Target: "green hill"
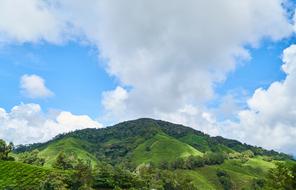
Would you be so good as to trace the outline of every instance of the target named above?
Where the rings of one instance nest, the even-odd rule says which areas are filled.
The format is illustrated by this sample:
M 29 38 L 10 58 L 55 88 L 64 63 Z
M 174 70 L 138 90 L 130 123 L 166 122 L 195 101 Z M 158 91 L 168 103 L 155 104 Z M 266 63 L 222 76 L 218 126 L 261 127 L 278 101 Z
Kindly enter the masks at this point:
M 131 158 L 132 161 L 138 165 L 143 163 L 147 163 L 152 162 L 158 164 L 164 160 L 171 162 L 175 159 L 179 157 L 187 157 L 191 155 L 197 156 L 196 155 L 202 156 L 204 154 L 199 151 L 190 146 L 191 145 L 186 144 L 164 134 L 156 134 L 155 136 L 141 144 L 133 151 Z
M 162 178 L 171 179 L 175 176 L 175 182 L 194 185 L 195 189 L 225 189 L 229 182 L 233 189 L 252 189 L 254 184 L 258 180 L 265 179 L 270 169 L 275 168 L 277 162 L 286 163 L 293 165 L 294 161 L 291 156 L 271 150 L 267 150 L 262 148 L 241 143 L 239 141 L 228 139 L 221 137 L 213 137 L 188 127 L 163 121 L 150 119 L 139 119 L 137 120 L 123 122 L 110 127 L 99 129 L 87 129 L 75 131 L 67 134 L 62 134 L 45 143 L 40 143 L 27 146 L 21 146 L 16 149 L 14 153 L 16 154 L 26 151 L 39 150 L 39 156 L 45 158 L 45 168 L 33 167 L 38 172 L 37 178 L 42 180 L 46 172 L 49 171 L 58 154 L 63 151 L 66 155 L 74 154 L 79 158 L 85 160 L 91 160 L 92 166 L 99 165 L 105 167 L 107 163 L 113 166 L 119 166 L 129 170 L 137 175 L 144 176 L 138 172 L 144 167 L 156 167 L 155 170 L 148 169 L 151 176 L 158 172 L 164 171 L 166 173 L 155 174 L 155 179 Z M 106 174 L 102 175 L 121 179 L 126 173 L 119 177 L 114 174 Z M 32 166 L 20 165 L 23 167 L 28 167 L 26 171 L 32 170 Z M 25 178 L 25 177 L 16 173 L 14 178 Z M 167 182 L 154 182 L 157 184 L 162 184 Z M 111 171 L 119 171 L 121 170 L 115 169 Z M 110 181 L 109 177 L 105 182 Z M 150 179 L 144 179 L 149 181 L 154 180 Z M 15 183 L 10 178 L 11 183 Z M 117 182 L 116 178 L 113 183 Z
M 44 168 L 16 162 L 10 161 L 0 161 L 0 189 L 6 189 L 4 188 L 11 189 L 38 189 L 40 186 L 41 182 L 45 180 L 52 171 L 53 170 Z
M 86 147 L 89 147 L 93 145 L 89 143 L 82 140 L 71 137 L 68 138 L 65 138 L 58 141 L 56 141 L 50 144 L 40 151 L 39 156 L 43 158 L 45 158 L 45 166 L 50 166 L 55 160 L 57 156 L 61 151 L 65 152 L 65 154 L 70 154 L 74 153 L 80 159 L 89 160 L 94 164 L 96 163 L 96 159 L 95 156 L 90 153 L 86 150 Z

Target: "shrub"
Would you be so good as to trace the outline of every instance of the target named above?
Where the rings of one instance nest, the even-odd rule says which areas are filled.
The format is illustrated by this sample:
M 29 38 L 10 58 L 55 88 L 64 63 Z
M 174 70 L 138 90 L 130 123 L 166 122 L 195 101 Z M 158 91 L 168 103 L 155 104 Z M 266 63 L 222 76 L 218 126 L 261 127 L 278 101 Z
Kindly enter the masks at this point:
M 42 166 L 44 165 L 45 161 L 45 159 L 43 158 L 38 157 L 39 151 L 36 149 L 31 152 L 27 152 L 21 153 L 18 159 L 18 161 L 29 164 L 33 165 Z
M 233 184 L 229 175 L 226 171 L 222 170 L 217 170 L 216 175 L 218 176 L 219 180 L 219 181 L 223 187 L 224 190 L 232 190 L 234 185 Z

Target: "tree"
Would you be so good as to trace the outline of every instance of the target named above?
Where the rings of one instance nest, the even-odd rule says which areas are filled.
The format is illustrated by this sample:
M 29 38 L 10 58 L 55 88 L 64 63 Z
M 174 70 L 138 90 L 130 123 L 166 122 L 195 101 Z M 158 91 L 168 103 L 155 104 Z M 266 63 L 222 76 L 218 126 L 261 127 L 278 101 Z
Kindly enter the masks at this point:
M 21 154 L 20 155 L 18 159 L 18 161 L 29 164 L 33 165 L 42 166 L 44 165 L 45 161 L 45 159 L 38 156 L 39 152 L 37 149 L 36 149 L 31 152 L 25 152 Z
M 243 151 L 242 154 L 244 157 L 250 158 L 254 157 L 254 153 L 250 150 L 245 150 L 247 151 Z
M 53 163 L 53 167 L 56 168 L 66 170 L 70 169 L 74 169 L 74 167 L 77 161 L 77 156 L 73 153 L 69 155 L 65 156 L 67 155 L 62 151 L 63 152 L 60 152 L 56 159 L 57 160 Z
M 160 162 L 159 167 L 159 168 L 164 170 L 169 169 L 169 162 L 165 160 L 164 160 Z
M 171 164 L 173 169 L 186 169 L 186 164 L 184 159 L 182 158 L 178 158 Z
M 92 181 L 93 183 L 92 171 L 91 162 L 88 160 L 84 161 L 80 159 L 78 159 L 78 162 L 74 167 L 75 172 L 74 172 L 72 176 L 72 180 L 71 185 L 72 189 L 77 189 L 82 190 L 82 189 L 86 190 L 87 189 L 91 189 Z
M 68 189 L 68 185 L 64 182 L 67 181 L 64 176 L 60 175 L 56 173 L 52 173 L 41 183 L 40 188 L 40 190 L 66 190 Z
M 205 165 L 204 160 L 202 157 L 198 156 L 189 156 L 186 160 L 186 164 L 185 162 L 187 169 L 193 169 L 201 167 Z
M 278 162 L 276 167 L 271 169 L 268 174 L 268 176 L 267 185 L 268 189 L 273 190 L 277 189 L 278 190 L 291 190 L 295 189 L 293 186 L 295 182 L 294 182 L 293 178 L 295 179 L 291 170 L 288 166 L 281 162 Z
M 14 158 L 10 156 L 9 157 L 9 153 L 13 150 L 14 146 L 12 142 L 11 142 L 7 145 L 5 141 L 1 139 L 0 140 L 0 160 L 14 160 Z
M 113 188 L 115 187 L 114 170 L 112 166 L 108 164 L 101 164 L 97 166 L 96 167 L 93 173 L 94 181 L 93 187 L 96 188 Z
M 224 153 L 219 153 L 207 152 L 204 156 L 205 164 L 209 165 L 222 164 L 224 162 L 225 158 L 226 157 L 222 154 Z
M 251 189 L 256 190 L 260 190 L 264 188 L 265 184 L 265 180 L 263 179 L 255 179 L 252 181 L 251 188 Z
M 224 189 L 225 190 L 232 190 L 234 185 L 233 186 L 233 182 L 231 180 L 229 175 L 226 171 L 222 170 L 217 170 L 216 175 L 218 176 L 219 180 L 219 181 L 223 187 Z
M 295 190 L 296 188 L 296 164 L 294 164 L 291 168 L 292 183 L 292 186 Z

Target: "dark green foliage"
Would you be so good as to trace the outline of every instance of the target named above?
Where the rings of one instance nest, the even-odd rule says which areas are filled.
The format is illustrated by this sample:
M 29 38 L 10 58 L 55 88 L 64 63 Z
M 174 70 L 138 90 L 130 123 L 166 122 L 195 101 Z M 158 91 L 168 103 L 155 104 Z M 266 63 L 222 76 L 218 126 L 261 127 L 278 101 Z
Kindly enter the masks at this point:
M 56 160 L 53 165 L 54 168 L 61 169 L 63 170 L 74 169 L 74 167 L 77 161 L 77 157 L 74 153 L 71 155 L 67 155 L 63 152 L 60 152 L 56 159 Z
M 177 159 L 173 162 L 171 164 L 163 163 L 161 168 L 166 169 L 189 169 L 189 170 L 198 168 L 202 167 L 206 165 L 212 165 L 221 164 L 223 163 L 225 158 L 224 158 L 222 154 L 218 153 L 208 153 L 203 156 L 204 157 L 198 156 L 190 156 L 186 158 L 179 158 Z M 164 167 L 164 165 L 166 166 L 168 167 Z
M 186 160 L 183 158 L 178 158 L 172 163 L 171 164 L 171 168 L 174 169 L 186 169 L 187 168 L 186 164 Z
M 170 163 L 169 163 L 165 161 L 161 162 L 160 166 L 159 167 L 163 169 L 188 169 L 190 170 L 202 167 L 206 165 L 218 165 L 223 163 L 225 159 L 225 155 L 221 153 L 217 153 L 207 152 L 203 157 L 199 156 L 191 156 L 184 158 L 178 158 L 174 161 Z
M 205 165 L 205 161 L 203 157 L 197 156 L 189 156 L 186 160 L 186 165 L 188 169 L 193 169 L 197 168 L 202 167 Z
M 78 159 L 77 163 L 74 167 L 74 171 L 72 175 L 71 184 L 71 189 L 74 190 L 85 189 L 89 189 L 91 186 L 93 182 L 92 169 L 90 161 L 84 161 L 80 159 Z
M 99 164 L 95 169 L 93 173 L 93 188 L 109 188 L 114 189 L 112 188 L 119 187 L 125 189 L 134 188 L 138 188 L 143 187 L 144 183 L 138 176 L 120 167 L 114 167 L 108 164 Z
M 247 151 L 243 151 L 242 154 L 243 157 L 250 158 L 254 157 L 254 153 L 250 150 L 245 150 Z
M 222 144 L 238 152 L 242 152 L 244 151 L 251 150 L 254 154 L 255 155 L 262 155 L 271 156 L 276 160 L 286 160 L 286 159 L 290 160 L 294 158 L 290 155 L 285 154 L 283 153 L 279 153 L 273 150 L 266 150 L 260 147 L 248 145 L 235 140 L 227 139 L 219 136 L 217 137 L 213 137 L 213 140 L 217 142 L 218 144 Z
M 207 152 L 204 156 L 205 164 L 210 165 L 221 164 L 223 163 L 225 159 L 225 155 L 223 153 L 219 153 Z
M 45 159 L 38 156 L 39 152 L 37 149 L 30 152 L 25 152 L 20 154 L 18 158 L 18 162 L 19 161 L 23 163 L 35 165 L 39 166 L 43 166 L 45 162 Z
M 264 188 L 266 181 L 263 179 L 255 179 L 252 181 L 251 188 L 253 190 L 262 190 Z
M 14 160 L 14 158 L 9 156 L 8 154 L 12 151 L 14 147 L 13 143 L 6 144 L 6 142 L 4 140 L 0 139 L 0 160 Z
M 140 176 L 144 181 L 144 186 L 142 186 L 142 189 L 147 189 L 172 190 L 198 190 L 197 186 L 192 182 L 195 180 L 190 177 L 186 177 L 179 175 L 179 174 L 169 170 L 161 170 L 154 167 L 150 165 L 146 165 L 139 168 L 138 172 Z
M 170 168 L 170 163 L 168 161 L 164 160 L 161 162 L 160 161 L 159 168 L 161 169 L 165 169 L 163 170 L 168 169 Z
M 233 187 L 233 183 L 230 178 L 230 176 L 226 171 L 222 170 L 217 170 L 216 176 L 217 175 L 219 179 L 219 181 L 223 187 L 224 190 L 230 190 L 234 189 Z
M 295 168 L 296 168 L 295 164 L 291 167 L 290 167 L 283 163 L 279 162 L 278 162 L 276 168 L 271 169 L 268 175 L 267 182 L 267 188 L 269 189 L 276 190 L 274 189 L 281 190 L 295 190 L 296 188 L 296 184 L 295 180 L 296 178 L 295 173 Z
M 62 175 L 57 173 L 51 173 L 45 180 L 41 182 L 40 186 L 40 190 L 65 190 L 69 189 L 69 187 L 67 183 L 68 181 L 65 176 Z

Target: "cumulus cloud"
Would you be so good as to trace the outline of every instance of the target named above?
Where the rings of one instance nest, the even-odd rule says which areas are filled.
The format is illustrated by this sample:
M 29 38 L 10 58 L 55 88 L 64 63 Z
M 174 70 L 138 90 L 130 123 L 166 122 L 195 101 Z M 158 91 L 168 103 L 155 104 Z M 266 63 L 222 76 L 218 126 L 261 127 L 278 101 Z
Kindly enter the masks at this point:
M 0 139 L 5 139 L 5 140 L 14 142 L 16 144 L 25 144 L 39 142 L 44 142 L 48 140 L 61 133 L 64 133 L 76 130 L 76 129 L 93 128 L 100 128 L 103 126 L 96 121 L 85 115 L 75 115 L 69 112 L 62 111 L 54 114 L 46 113 L 42 111 L 40 105 L 36 104 L 22 104 L 12 108 L 10 113 L 0 107 Z
M 185 105 L 200 105 L 212 98 L 214 94 L 213 88 L 216 83 L 223 82 L 229 72 L 235 69 L 237 58 L 249 58 L 245 45 L 257 46 L 262 38 L 268 37 L 275 41 L 289 36 L 294 29 L 288 21 L 282 5 L 285 0 L 267 0 L 259 1 L 255 0 L 237 1 L 228 0 L 222 2 L 218 0 L 205 1 L 201 0 L 189 0 L 181 1 L 175 0 L 153 1 L 134 0 L 122 1 L 110 0 L 80 1 L 76 0 L 52 1 L 31 0 L 25 4 L 19 0 L 8 1 L 4 0 L 1 5 L 0 18 L 10 18 L 6 20 L 0 20 L 0 29 L 2 36 L 22 42 L 44 40 L 50 42 L 58 41 L 62 38 L 66 40 L 72 39 L 85 40 L 97 46 L 101 57 L 107 60 L 107 71 L 119 80 L 121 85 L 131 87 L 125 100 L 125 106 L 128 111 L 126 115 L 150 115 L 157 112 L 166 113 L 179 110 Z
M 185 105 L 199 106 L 213 97 L 214 93 L 213 88 L 216 83 L 223 82 L 228 72 L 236 68 L 236 58 L 249 58 L 248 51 L 243 47 L 246 45 L 257 46 L 262 38 L 266 37 L 276 40 L 286 37 L 292 32 L 292 27 L 286 19 L 284 10 L 281 5 L 282 1 L 258 1 L 254 0 L 242 1 L 198 1 L 194 0 L 178 1 L 130 1 L 120 2 L 109 0 L 99 2 L 99 23 L 101 27 L 97 28 L 98 43 L 101 51 L 101 56 L 108 58 L 108 72 L 115 76 L 124 84 L 132 87 L 125 102 L 127 109 L 126 114 L 138 116 L 156 115 L 160 112 L 164 113 L 177 112 Z
M 26 96 L 30 98 L 44 98 L 49 97 L 54 95 L 54 93 L 46 87 L 45 82 L 43 78 L 37 75 L 23 75 L 21 78 L 20 83 L 21 93 Z
M 292 45 L 283 51 L 283 62 L 282 69 L 287 75 L 284 81 L 275 81 L 266 89 L 260 88 L 255 91 L 253 95 L 248 101 L 248 109 L 240 111 L 238 115 L 239 123 L 230 123 L 228 129 L 224 133 L 224 135 L 234 138 L 238 138 L 248 143 L 260 145 L 267 148 L 283 151 L 295 154 L 296 152 L 296 98 L 295 100 L 296 94 L 296 45 Z
M 128 92 L 123 88 L 119 86 L 114 90 L 108 91 L 107 91 L 103 93 L 102 103 L 105 109 L 108 110 L 114 111 L 118 112 L 125 111 L 125 101 L 128 97 Z
M 59 43 L 63 41 L 65 37 L 64 33 L 72 31 L 68 29 L 67 22 L 61 19 L 51 11 L 51 7 L 46 1 L 40 0 L 30 0 L 26 1 L 18 0 L 0 0 L 0 42 L 5 43 L 18 42 L 16 43 L 30 42 L 34 42 L 45 41 L 53 43 Z

